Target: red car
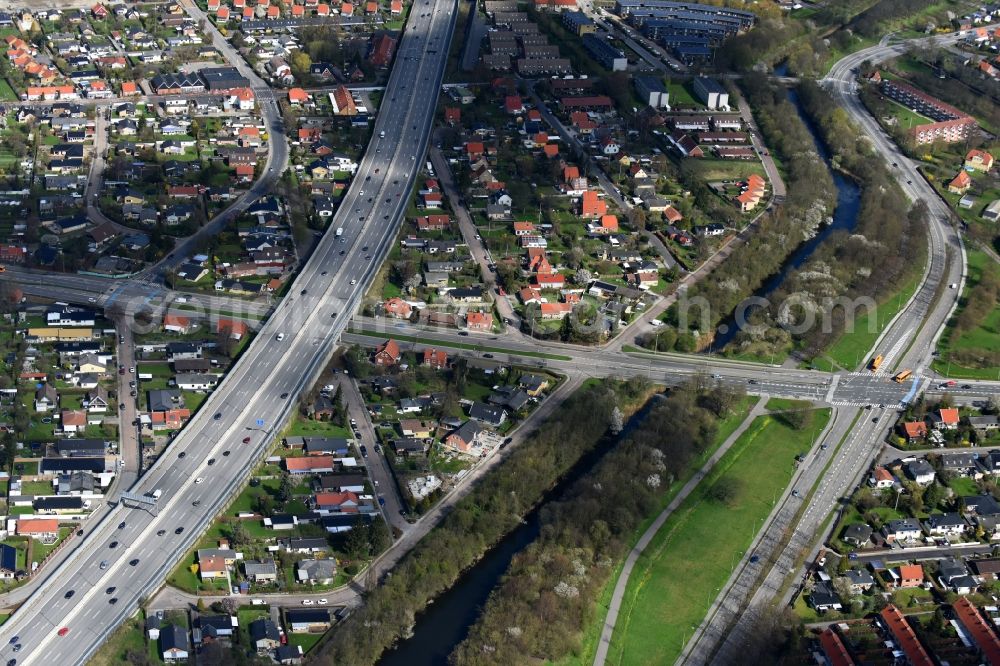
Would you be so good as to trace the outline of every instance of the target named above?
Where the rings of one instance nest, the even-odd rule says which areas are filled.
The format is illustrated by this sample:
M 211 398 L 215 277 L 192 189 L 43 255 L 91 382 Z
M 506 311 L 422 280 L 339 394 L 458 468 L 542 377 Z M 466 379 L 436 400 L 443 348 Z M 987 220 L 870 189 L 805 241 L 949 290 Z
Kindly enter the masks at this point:
M 62 627 L 57 632 L 58 636 L 62 637 L 68 634 L 69 632 L 69 628 L 67 627 Z
M 245 437 L 242 441 L 245 445 L 246 444 L 250 443 L 251 439 L 251 437 L 247 436 L 249 437 Z

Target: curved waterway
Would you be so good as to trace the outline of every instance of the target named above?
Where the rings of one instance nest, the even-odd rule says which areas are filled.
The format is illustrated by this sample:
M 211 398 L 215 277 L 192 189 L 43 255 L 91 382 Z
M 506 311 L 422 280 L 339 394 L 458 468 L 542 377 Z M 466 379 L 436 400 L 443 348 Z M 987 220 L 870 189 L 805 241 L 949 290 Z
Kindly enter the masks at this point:
M 796 92 L 793 88 L 789 88 L 786 94 L 787 98 L 795 107 L 798 114 L 811 134 L 816 150 L 828 168 L 837 192 L 836 202 L 831 221 L 820 228 L 814 236 L 804 242 L 788 257 L 780 270 L 767 279 L 754 295 L 765 299 L 781 285 L 790 272 L 800 267 L 810 259 L 816 248 L 832 234 L 840 230 L 852 231 L 856 228 L 860 206 L 860 189 L 854 181 L 832 168 L 830 153 L 810 118 L 806 115 Z M 735 337 L 739 330 L 733 317 L 729 317 L 719 328 L 712 345 L 712 350 L 721 350 Z M 774 72 L 779 75 L 785 74 L 780 67 Z
M 379 666 L 440 666 L 446 663 L 448 655 L 464 640 L 492 591 L 500 581 L 514 556 L 535 540 L 541 529 L 540 512 L 547 502 L 559 499 L 572 484 L 592 470 L 619 438 L 626 435 L 645 418 L 654 398 L 630 419 L 620 436 L 603 438 L 592 451 L 584 455 L 544 497 L 537 507 L 527 515 L 522 523 L 494 546 L 474 565 L 467 570 L 450 589 L 441 595 L 422 613 L 417 616 L 412 635 L 385 653 L 379 662 Z

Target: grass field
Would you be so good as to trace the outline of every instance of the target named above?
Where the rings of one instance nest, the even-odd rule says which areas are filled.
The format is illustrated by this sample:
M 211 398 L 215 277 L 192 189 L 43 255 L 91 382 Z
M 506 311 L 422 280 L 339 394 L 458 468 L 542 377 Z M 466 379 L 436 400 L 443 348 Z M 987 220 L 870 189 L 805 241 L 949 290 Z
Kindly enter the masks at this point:
M 898 126 L 904 129 L 908 129 L 933 122 L 933 121 L 891 100 L 886 100 L 887 107 L 891 116 L 895 118 Z
M 141 614 L 136 616 L 127 621 L 117 630 L 111 636 L 99 649 L 89 661 L 87 666 L 116 666 L 128 662 L 125 655 L 130 652 L 141 654 L 146 652 L 146 645 L 144 637 Z
M 0 101 L 17 101 L 18 98 L 15 92 L 8 82 L 4 79 L 0 79 Z
M 766 409 L 773 411 L 797 410 L 808 409 L 812 407 L 812 403 L 808 401 L 783 398 L 770 398 L 766 405 Z
M 655 518 L 673 499 L 690 478 L 736 429 L 746 418 L 752 406 L 756 402 L 754 398 L 746 397 L 730 416 L 719 422 L 717 435 L 714 441 L 674 482 L 669 489 L 660 499 L 659 505 L 637 527 L 630 538 L 630 544 L 634 544 L 648 528 Z M 580 655 L 573 655 L 559 662 L 560 666 L 581 666 L 592 664 L 601 630 L 608 611 L 612 594 L 623 565 L 619 561 L 598 599 L 597 612 L 585 628 L 581 642 L 582 648 Z
M 762 522 L 774 507 L 769 500 L 786 487 L 794 472 L 793 457 L 808 451 L 814 437 L 826 424 L 831 410 L 820 410 L 820 417 L 812 429 L 796 431 L 771 416 L 759 417 L 731 448 L 709 475 L 668 520 L 639 560 L 629 582 L 609 653 L 609 664 L 653 664 L 672 663 L 705 615 L 709 606 L 727 580 L 739 554 L 746 550 Z M 712 490 L 721 485 L 731 486 L 736 498 L 726 504 L 712 498 Z
M 827 371 L 834 371 L 838 368 L 852 370 L 865 360 L 884 328 L 907 303 L 919 286 L 922 272 L 916 275 L 898 292 L 888 300 L 879 304 L 874 315 L 878 319 L 874 330 L 870 330 L 870 317 L 867 310 L 861 310 L 854 324 L 853 331 L 842 334 L 826 351 L 822 356 L 815 357 L 811 362 L 813 367 Z
M 950 360 L 951 352 L 962 350 L 994 350 L 1000 342 L 1000 305 L 995 305 L 993 309 L 979 325 L 973 329 L 965 332 L 956 338 L 953 328 L 949 325 L 940 339 L 938 347 L 939 356 L 933 364 L 933 369 L 946 376 L 958 378 L 995 379 L 1000 375 L 1000 368 L 993 367 L 975 368 L 961 366 Z M 960 313 L 970 293 L 975 289 L 982 277 L 983 271 L 987 269 L 995 269 L 992 259 L 982 251 L 970 249 L 967 254 L 968 261 L 966 285 L 956 315 Z

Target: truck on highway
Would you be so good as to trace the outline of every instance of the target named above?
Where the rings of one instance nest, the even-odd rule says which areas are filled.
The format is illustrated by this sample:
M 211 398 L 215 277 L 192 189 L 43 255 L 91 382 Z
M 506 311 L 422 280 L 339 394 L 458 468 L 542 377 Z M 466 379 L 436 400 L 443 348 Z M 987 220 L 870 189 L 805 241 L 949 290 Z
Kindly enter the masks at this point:
M 912 375 L 912 371 L 908 369 L 904 369 L 893 377 L 894 381 L 898 383 L 901 383 L 905 381 Z
M 884 359 L 883 355 L 878 354 L 870 362 L 869 366 L 872 371 L 877 371 Z
M 340 237 L 342 236 L 344 231 L 343 227 L 338 227 L 336 230 L 335 235 L 336 237 Z

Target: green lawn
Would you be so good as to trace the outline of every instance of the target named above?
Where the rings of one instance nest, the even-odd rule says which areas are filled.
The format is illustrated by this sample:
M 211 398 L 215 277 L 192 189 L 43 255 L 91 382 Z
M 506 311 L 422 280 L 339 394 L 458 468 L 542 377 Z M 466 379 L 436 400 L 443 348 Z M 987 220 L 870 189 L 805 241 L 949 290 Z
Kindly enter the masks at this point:
M 878 305 L 873 316 L 878 317 L 874 330 L 870 330 L 870 318 L 867 310 L 861 310 L 853 326 L 853 331 L 843 333 L 823 354 L 812 359 L 812 366 L 820 370 L 835 371 L 839 368 L 853 370 L 866 360 L 879 336 L 885 327 L 907 303 L 919 286 L 923 271 L 920 271 L 897 293 Z
M 751 397 L 745 397 L 741 403 L 734 409 L 732 415 L 718 422 L 718 432 L 714 442 L 675 480 L 666 493 L 660 497 L 659 505 L 637 527 L 629 538 L 630 544 L 634 545 L 663 509 L 670 503 L 691 477 L 715 452 L 729 437 L 746 418 L 756 399 Z M 623 565 L 619 562 L 598 598 L 597 611 L 585 627 L 581 643 L 581 654 L 569 656 L 558 663 L 564 666 L 590 664 L 593 660 L 601 630 L 608 611 L 612 594 Z
M 950 377 L 961 378 L 996 379 L 1000 374 L 1000 367 L 968 367 L 960 365 L 952 358 L 952 353 L 974 354 L 976 350 L 994 351 L 1000 341 L 1000 306 L 994 305 L 993 309 L 978 326 L 957 336 L 950 322 L 939 342 L 938 349 L 940 356 L 934 361 L 933 370 Z M 968 263 L 965 287 L 956 315 L 960 314 L 967 299 L 980 282 L 984 270 L 995 270 L 992 259 L 982 251 L 970 249 L 967 254 Z
M 139 654 L 146 652 L 146 645 L 144 634 L 142 617 L 140 613 L 127 621 L 113 633 L 107 641 L 103 644 L 89 661 L 87 666 L 117 666 L 128 662 L 126 655 L 131 652 Z
M 22 493 L 25 495 L 54 495 L 52 483 L 47 481 L 26 481 L 22 483 Z
M 799 400 L 783 398 L 770 398 L 765 407 L 770 411 L 800 410 L 807 409 L 812 407 L 812 403 L 806 400 Z
M 8 82 L 4 79 L 0 79 L 0 101 L 17 101 L 18 98 L 15 92 Z
M 816 425 L 808 430 L 796 431 L 771 416 L 759 417 L 719 462 L 710 474 L 667 521 L 639 560 L 629 582 L 610 648 L 609 664 L 655 664 L 672 663 L 705 615 L 709 606 L 727 580 L 739 554 L 748 548 L 763 520 L 773 508 L 770 499 L 786 487 L 794 472 L 794 457 L 808 451 L 814 437 L 826 424 L 831 410 L 820 410 Z M 710 491 L 719 484 L 734 487 L 736 496 L 729 504 L 713 499 Z
M 973 478 L 956 476 L 947 483 L 957 496 L 971 496 L 979 494 L 981 492 Z
M 288 643 L 291 645 L 301 646 L 304 653 L 308 653 L 323 637 L 323 633 L 288 633 Z

